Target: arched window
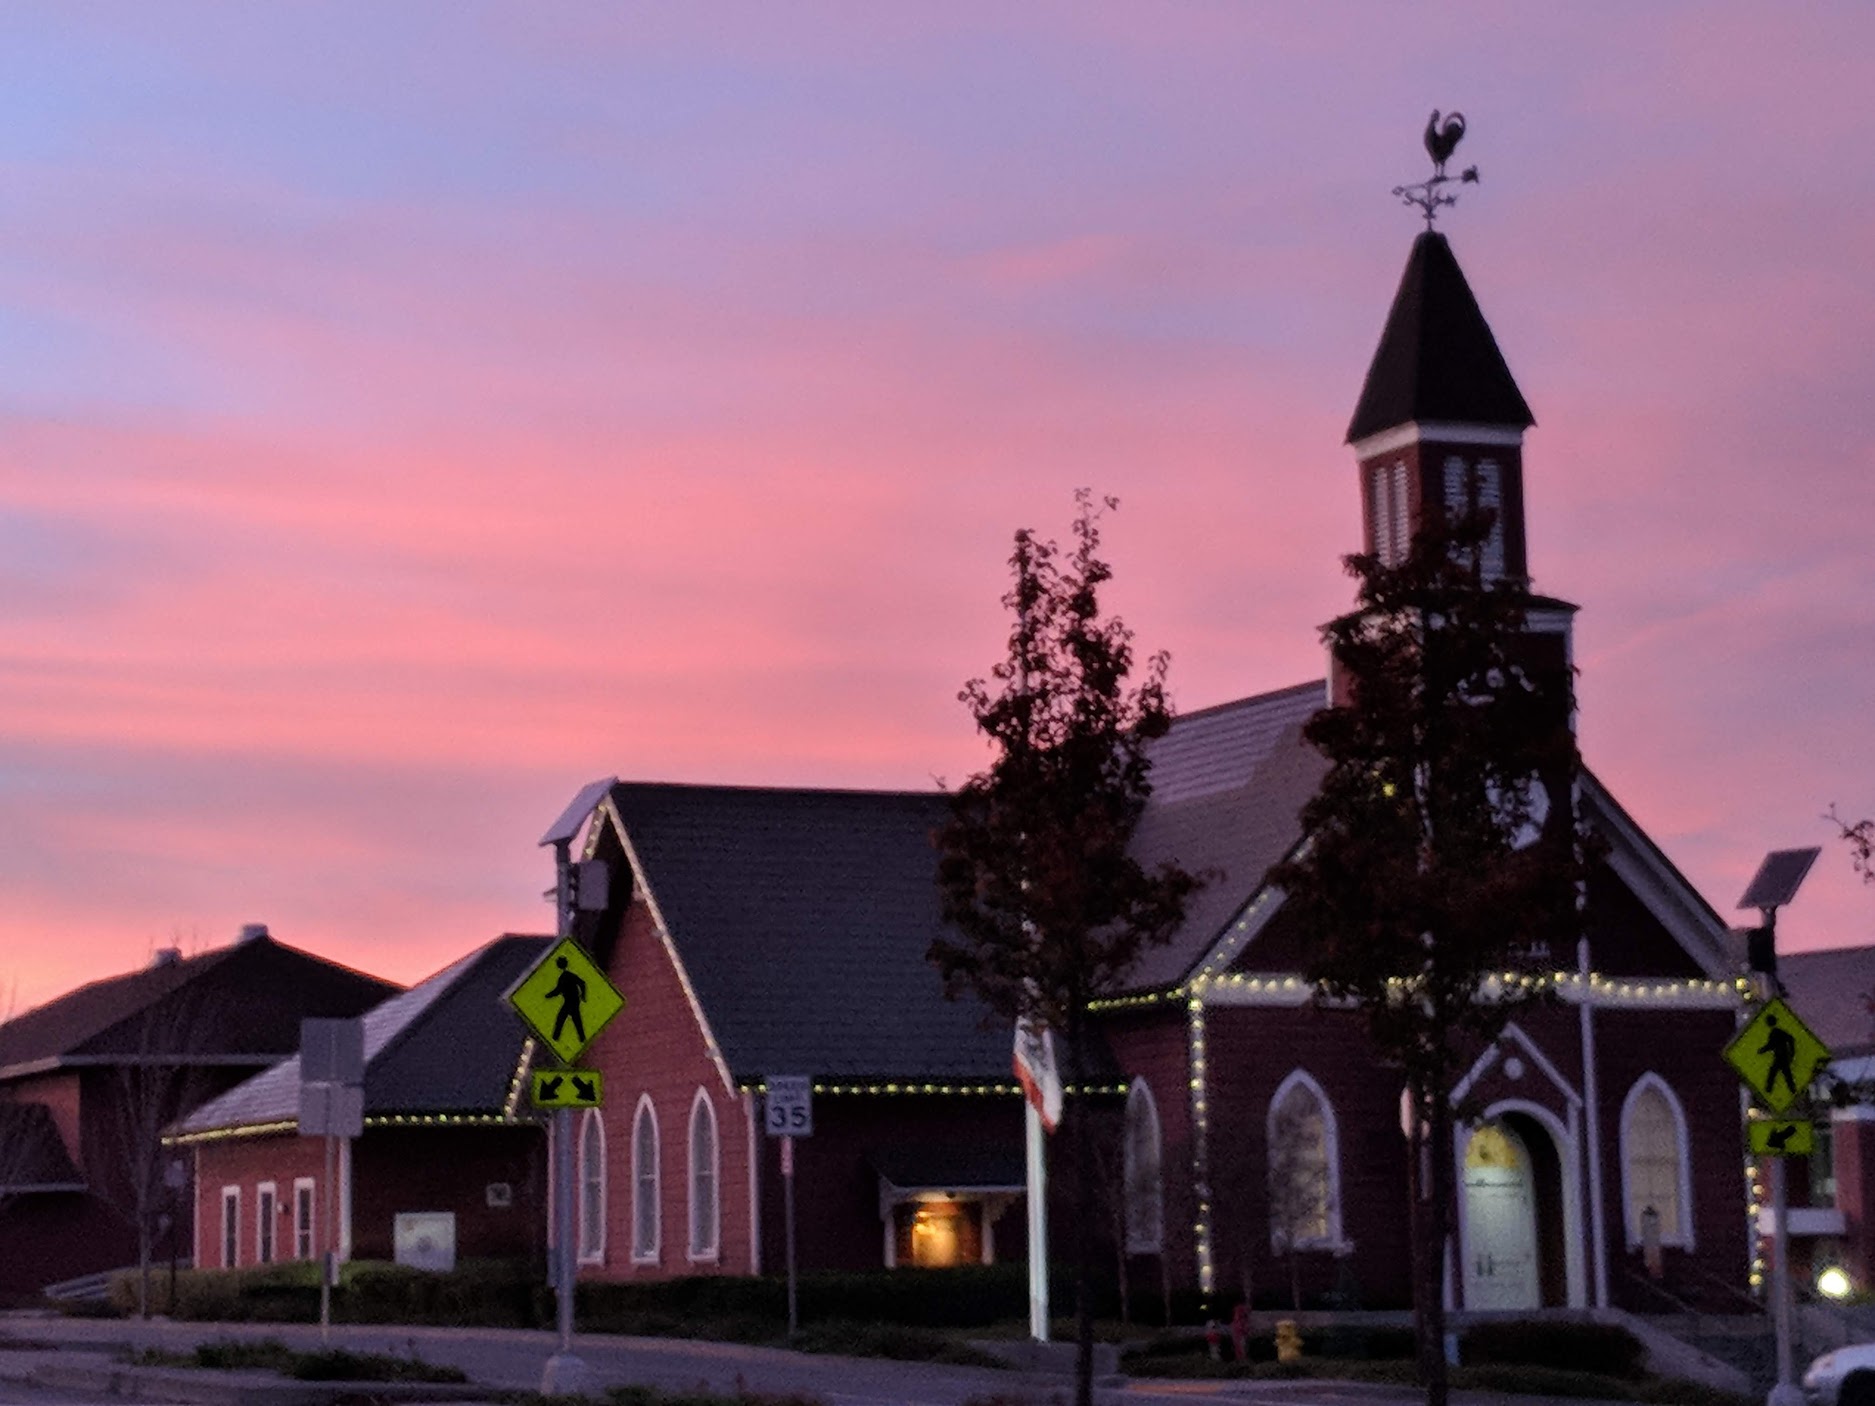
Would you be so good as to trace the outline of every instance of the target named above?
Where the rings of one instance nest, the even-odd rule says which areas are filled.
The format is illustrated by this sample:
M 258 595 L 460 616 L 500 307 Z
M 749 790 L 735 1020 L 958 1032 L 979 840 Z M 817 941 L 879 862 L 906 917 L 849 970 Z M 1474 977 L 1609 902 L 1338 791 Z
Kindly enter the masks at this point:
M 606 1189 L 605 1138 L 599 1109 L 589 1109 L 582 1115 L 578 1145 L 577 1255 L 582 1263 L 603 1262 L 605 1239 Z
M 655 1112 L 649 1095 L 640 1098 L 634 1120 L 632 1148 L 633 1182 L 633 1226 L 632 1259 L 636 1262 L 655 1262 L 659 1256 L 661 1233 L 659 1159 L 659 1134 Z
M 1341 1241 L 1337 1130 L 1332 1108 L 1319 1085 L 1305 1071 L 1295 1070 L 1281 1083 L 1270 1103 L 1267 1120 L 1271 1244 L 1276 1251 L 1339 1248 Z
M 689 1134 L 689 1258 L 694 1261 L 715 1261 L 719 1248 L 718 1145 L 716 1116 L 707 1094 L 699 1087 L 692 1105 Z
M 1135 1078 L 1129 1088 L 1125 1112 L 1123 1151 L 1126 1250 L 1130 1254 L 1149 1254 L 1161 1252 L 1163 1244 L 1162 1130 L 1154 1101 L 1145 1080 Z
M 1644 1214 L 1650 1207 L 1659 1217 L 1659 1243 L 1690 1248 L 1692 1243 L 1689 1166 L 1685 1116 L 1676 1095 L 1660 1076 L 1649 1072 L 1636 1081 L 1624 1101 L 1621 1117 L 1622 1181 L 1627 1244 L 1631 1248 L 1644 1244 Z

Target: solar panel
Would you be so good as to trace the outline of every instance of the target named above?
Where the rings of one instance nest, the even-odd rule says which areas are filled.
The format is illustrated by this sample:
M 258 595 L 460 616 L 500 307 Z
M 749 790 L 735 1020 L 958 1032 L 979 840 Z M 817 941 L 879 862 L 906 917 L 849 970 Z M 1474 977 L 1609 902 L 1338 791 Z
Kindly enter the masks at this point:
M 1821 851 L 1819 846 L 1803 849 L 1777 851 L 1767 854 L 1738 905 L 1742 909 L 1772 909 L 1789 903 Z
M 540 845 L 557 844 L 570 841 L 606 794 L 616 783 L 616 778 L 609 777 L 589 783 L 581 790 L 541 839 Z

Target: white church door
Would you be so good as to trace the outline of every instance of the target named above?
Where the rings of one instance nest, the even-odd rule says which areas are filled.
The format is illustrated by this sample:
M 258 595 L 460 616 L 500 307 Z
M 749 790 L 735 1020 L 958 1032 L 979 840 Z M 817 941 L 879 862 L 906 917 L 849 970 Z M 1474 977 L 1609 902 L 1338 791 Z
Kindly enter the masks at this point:
M 1465 1219 L 1463 1292 L 1465 1308 L 1482 1311 L 1535 1309 L 1542 1305 L 1542 1293 L 1537 1250 L 1536 1195 L 1530 1154 L 1518 1133 L 1501 1122 L 1483 1124 L 1470 1136 L 1464 1160 L 1464 1209 Z

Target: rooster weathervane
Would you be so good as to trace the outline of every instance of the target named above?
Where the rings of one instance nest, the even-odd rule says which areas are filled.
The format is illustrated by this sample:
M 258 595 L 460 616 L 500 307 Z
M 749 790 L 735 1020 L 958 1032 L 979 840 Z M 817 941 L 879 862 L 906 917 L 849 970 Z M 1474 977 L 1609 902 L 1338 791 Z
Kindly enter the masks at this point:
M 1467 130 L 1466 118 L 1459 111 L 1444 115 L 1435 108 L 1424 132 L 1424 144 L 1434 166 L 1433 175 L 1425 182 L 1395 187 L 1391 193 L 1405 204 L 1419 210 L 1425 219 L 1428 231 L 1432 230 L 1439 208 L 1456 205 L 1457 196 L 1443 191 L 1442 187 L 1454 181 L 1461 183 L 1478 183 L 1479 175 L 1477 166 L 1468 167 L 1457 177 L 1446 175 L 1445 165 Z

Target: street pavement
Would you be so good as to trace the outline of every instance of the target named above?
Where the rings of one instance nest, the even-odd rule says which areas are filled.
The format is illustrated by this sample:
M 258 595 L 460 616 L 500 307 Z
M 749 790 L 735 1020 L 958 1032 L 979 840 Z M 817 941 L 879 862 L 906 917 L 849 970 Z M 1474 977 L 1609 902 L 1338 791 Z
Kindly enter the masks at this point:
M 813 1397 L 835 1406 L 1065 1406 L 1073 1398 L 1070 1378 L 1031 1373 L 804 1354 L 771 1348 L 690 1340 L 577 1334 L 574 1350 L 588 1367 L 594 1396 L 613 1385 L 642 1384 L 669 1390 L 752 1391 Z M 126 1406 L 135 1396 L 106 1397 L 90 1386 L 73 1392 L 32 1382 L 33 1371 L 56 1363 L 70 1380 L 75 1363 L 111 1363 L 126 1349 L 158 1348 L 181 1352 L 207 1341 L 276 1339 L 301 1350 L 321 1344 L 317 1325 L 173 1323 L 10 1315 L 0 1319 L 0 1406 Z M 404 1355 L 462 1368 L 477 1388 L 536 1390 L 557 1341 L 552 1333 L 519 1330 L 338 1325 L 332 1329 L 331 1344 L 355 1351 Z M 1095 1391 L 1099 1406 L 1188 1406 L 1207 1399 L 1229 1406 L 1412 1406 L 1424 1396 L 1411 1389 L 1329 1381 L 1110 1381 Z M 1460 1391 L 1453 1399 L 1462 1406 L 1547 1406 L 1540 1398 Z M 129 1380 L 122 1389 L 155 1393 L 149 1383 Z M 463 1400 L 476 1399 L 474 1388 L 464 1387 Z

